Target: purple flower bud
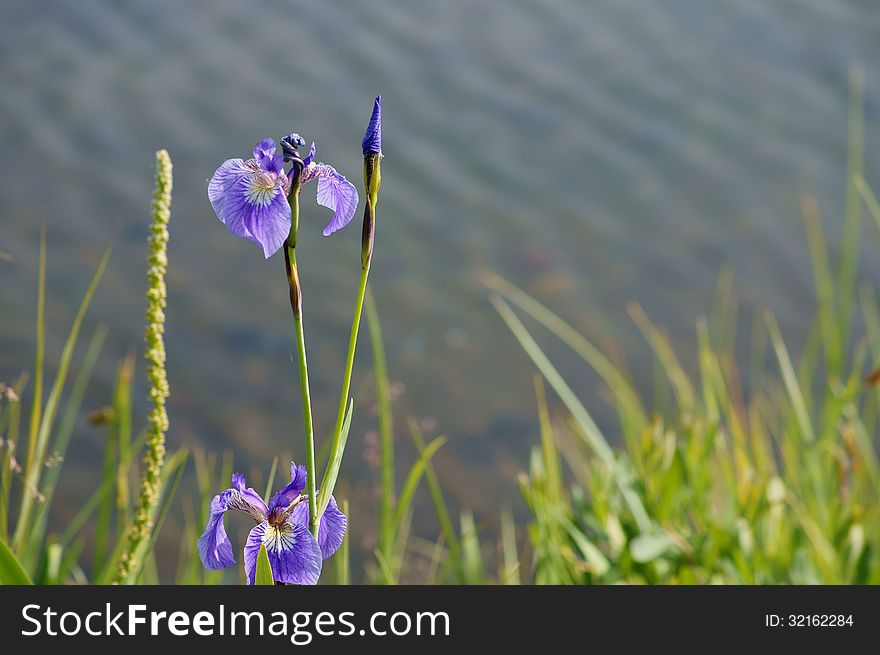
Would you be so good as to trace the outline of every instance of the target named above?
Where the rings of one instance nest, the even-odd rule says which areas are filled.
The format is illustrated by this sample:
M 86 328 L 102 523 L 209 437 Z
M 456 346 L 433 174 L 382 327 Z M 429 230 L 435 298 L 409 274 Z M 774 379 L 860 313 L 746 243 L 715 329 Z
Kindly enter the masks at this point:
M 381 146 L 381 94 L 375 100 L 370 121 L 362 141 L 363 156 L 380 155 L 382 151 Z

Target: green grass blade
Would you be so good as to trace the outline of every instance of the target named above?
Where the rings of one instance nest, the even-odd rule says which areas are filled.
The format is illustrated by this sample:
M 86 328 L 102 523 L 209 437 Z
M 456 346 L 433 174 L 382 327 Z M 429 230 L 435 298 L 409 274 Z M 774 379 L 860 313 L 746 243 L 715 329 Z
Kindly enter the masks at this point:
M 330 497 L 335 487 L 342 461 L 342 458 L 350 429 L 353 409 L 353 398 L 350 398 L 347 412 L 343 423 L 339 441 L 339 445 L 335 452 L 335 456 L 329 465 L 324 477 L 322 486 L 318 494 L 318 501 L 317 516 L 322 516 L 329 502 Z
M 680 412 L 685 413 L 692 411 L 695 404 L 695 396 L 694 389 L 666 337 L 654 325 L 647 316 L 641 306 L 633 303 L 628 306 L 628 312 L 654 351 L 661 365 L 663 371 L 667 377 L 675 392 Z
M 542 379 L 539 375 L 535 375 L 534 383 L 538 413 L 544 472 L 549 500 L 554 503 L 562 500 L 564 493 L 564 489 L 559 456 L 554 435 Z
M 268 505 L 271 497 L 278 466 L 279 459 L 276 455 L 273 460 L 269 475 L 267 481 L 264 497 L 264 502 Z
M 853 306 L 855 301 L 862 207 L 856 183 L 857 179 L 863 176 L 864 168 L 864 94 L 863 90 L 864 80 L 863 72 L 858 68 L 853 68 L 850 75 L 850 110 L 848 126 L 847 184 L 839 277 L 840 313 L 841 336 L 844 341 L 844 349 L 848 346 Z
M 395 473 L 394 468 L 393 421 L 389 391 L 389 382 L 386 358 L 379 316 L 372 293 L 368 288 L 366 295 L 364 308 L 373 354 L 378 411 L 380 454 L 380 476 L 381 488 L 379 514 L 379 549 L 389 557 L 394 544 L 394 532 L 393 518 L 395 499 Z
M 45 499 L 39 506 L 29 543 L 29 549 L 38 549 L 45 535 L 49 513 L 62 469 L 62 463 L 66 456 L 71 436 L 95 365 L 103 347 L 108 331 L 106 325 L 101 325 L 94 332 L 90 340 L 71 389 L 71 392 L 61 417 L 51 449 L 53 456 L 60 463 L 47 469 L 42 493 Z
M 464 567 L 466 575 L 467 584 L 483 584 L 483 576 L 484 566 L 482 552 L 473 514 L 465 509 L 460 516 Z
M 130 474 L 130 464 L 132 453 L 132 387 L 135 371 L 135 352 L 129 352 L 122 362 L 117 377 L 117 383 L 114 392 L 114 402 L 115 422 L 118 452 L 118 460 L 116 470 L 116 509 L 120 514 L 125 515 L 129 514 L 131 503 Z
M 499 580 L 500 584 L 511 585 L 518 585 L 522 584 L 520 573 L 520 565 L 516 542 L 516 530 L 514 521 L 511 510 L 507 509 L 501 512 L 501 535 L 503 568 Z
M 274 586 L 275 583 L 267 551 L 265 545 L 261 543 L 256 564 L 255 581 L 255 586 L 268 585 Z
M 114 479 L 104 480 L 64 528 L 58 541 L 66 548 L 86 525 L 104 498 L 110 496 L 114 487 Z M 138 451 L 145 445 L 146 433 L 142 432 L 135 441 L 133 450 Z
M 403 485 L 395 511 L 393 524 L 395 528 L 395 533 L 399 535 L 405 513 L 409 511 L 417 488 L 426 467 L 427 463 L 434 454 L 446 441 L 445 437 L 440 436 L 429 442 L 411 468 Z
M 802 210 L 813 269 L 814 281 L 819 309 L 818 314 L 830 374 L 839 375 L 843 363 L 840 327 L 836 319 L 835 286 L 818 208 L 818 204 L 813 196 L 805 196 L 802 200 Z
M 12 480 L 15 475 L 14 459 L 19 441 L 22 402 L 21 395 L 28 376 L 23 374 L 17 384 L 12 387 L 16 393 L 16 399 L 7 398 L 6 410 L 4 414 L 6 425 L 5 444 L 0 461 L 0 539 L 8 540 L 9 531 L 9 518 Z
M 187 450 L 179 450 L 166 460 L 161 477 L 159 489 L 160 504 L 154 511 L 153 526 L 148 540 L 140 545 L 137 562 L 131 573 L 126 579 L 125 584 L 137 584 L 145 562 L 154 556 L 154 548 L 180 484 L 189 454 Z M 124 533 L 119 540 L 121 544 L 125 537 Z
M 45 298 L 46 276 L 46 227 L 43 223 L 41 230 L 38 276 L 38 289 L 36 339 L 36 357 L 34 373 L 33 395 L 27 453 L 26 478 L 34 467 L 40 467 L 36 459 L 39 428 L 41 420 L 43 407 L 43 385 L 45 350 Z M 15 548 L 15 540 L 12 547 Z
M 443 496 L 441 487 L 432 462 L 430 458 L 425 458 L 425 477 L 444 539 L 447 543 L 450 563 L 458 578 L 458 582 L 463 584 L 465 580 L 461 557 L 461 545 L 454 528 L 448 508 Z M 409 425 L 410 431 L 418 452 L 422 457 L 426 447 L 424 439 L 415 420 L 409 419 Z
M 7 585 L 32 585 L 31 580 L 4 540 L 0 539 L 0 584 Z
M 130 396 L 130 377 L 126 384 L 123 375 L 123 363 L 121 363 L 117 371 L 113 405 L 106 426 L 104 453 L 102 468 L 102 486 L 116 485 L 118 496 L 122 479 L 127 481 L 128 467 L 128 458 L 123 454 L 121 446 L 121 418 L 119 414 L 121 388 L 125 383 Z M 110 535 L 114 504 L 112 494 L 108 493 L 102 497 L 98 511 L 94 543 L 93 570 L 97 571 L 103 567 Z M 127 512 L 118 513 L 120 528 L 127 517 Z
M 57 373 L 41 419 L 33 454 L 33 459 L 29 460 L 25 475 L 24 486 L 16 530 L 13 539 L 13 551 L 28 543 L 29 532 L 32 525 L 31 514 L 38 492 L 40 481 L 40 474 L 56 413 L 65 384 L 82 323 L 97 287 L 106 269 L 111 253 L 109 247 L 104 253 L 78 309 L 62 351 Z
M 628 380 L 604 354 L 574 328 L 545 306 L 517 287 L 497 275 L 491 273 L 486 275 L 484 282 L 488 287 L 532 317 L 578 354 L 603 380 L 615 395 L 619 406 L 621 419 L 625 433 L 642 433 L 647 425 L 647 419 L 637 393 Z
M 788 352 L 775 319 L 771 314 L 767 313 L 765 317 L 772 345 L 776 355 L 785 388 L 795 414 L 800 433 L 806 441 L 811 443 L 815 441 L 815 431 L 807 408 L 807 404 Z
M 639 497 L 631 488 L 627 480 L 623 480 L 613 452 L 589 413 L 531 336 L 529 332 L 513 312 L 509 305 L 498 296 L 492 295 L 490 300 L 526 353 L 563 402 L 571 414 L 587 442 L 606 467 L 614 476 L 615 482 L 619 487 L 630 510 L 642 530 L 650 529 L 651 521 Z
M 498 296 L 493 295 L 489 299 L 515 337 L 536 366 L 569 410 L 581 428 L 591 447 L 609 469 L 613 469 L 615 464 L 613 452 L 598 427 L 580 401 L 531 336 L 525 327 L 512 311 L 509 305 Z
M 855 187 L 861 196 L 870 214 L 874 220 L 878 228 L 880 228 L 880 203 L 862 175 L 855 177 L 854 183 Z
M 336 573 L 336 583 L 339 585 L 350 585 L 352 580 L 351 571 L 350 538 L 348 529 L 343 536 L 343 540 L 333 559 Z M 349 516 L 349 503 L 347 499 L 340 499 L 340 508 L 344 515 Z

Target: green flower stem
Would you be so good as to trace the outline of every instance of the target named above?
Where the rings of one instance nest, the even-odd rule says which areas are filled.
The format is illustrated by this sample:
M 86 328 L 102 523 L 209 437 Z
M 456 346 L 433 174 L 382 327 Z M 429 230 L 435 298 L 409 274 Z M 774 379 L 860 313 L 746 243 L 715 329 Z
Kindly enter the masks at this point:
M 362 267 L 351 330 L 336 423 L 331 444 L 330 453 L 328 462 L 332 463 L 337 457 L 340 445 L 349 397 L 356 347 L 372 257 L 375 228 L 375 216 L 376 192 L 368 194 L 364 216 L 364 228 L 362 242 Z M 328 488 L 328 477 L 332 471 L 329 463 L 322 482 L 322 505 L 327 502 L 333 490 Z M 369 181 L 366 186 L 370 188 Z
M 343 384 L 337 418 L 330 449 L 329 462 L 333 461 L 339 448 L 347 407 L 353 369 L 354 359 L 359 329 L 369 273 L 369 267 L 362 269 L 351 329 L 348 350 L 343 379 Z M 326 486 L 326 472 L 325 479 L 322 483 L 322 488 Z M 333 490 L 328 490 L 326 498 Z
M 285 264 L 290 292 L 290 300 L 294 321 L 294 326 L 297 345 L 297 355 L 299 370 L 299 377 L 303 409 L 306 452 L 307 486 L 310 530 L 317 539 L 318 527 L 314 436 L 304 332 L 302 317 L 302 297 L 297 265 L 295 244 L 298 225 L 299 203 L 299 185 L 296 184 L 289 197 L 292 213 L 292 223 L 291 234 L 284 248 L 285 254 Z

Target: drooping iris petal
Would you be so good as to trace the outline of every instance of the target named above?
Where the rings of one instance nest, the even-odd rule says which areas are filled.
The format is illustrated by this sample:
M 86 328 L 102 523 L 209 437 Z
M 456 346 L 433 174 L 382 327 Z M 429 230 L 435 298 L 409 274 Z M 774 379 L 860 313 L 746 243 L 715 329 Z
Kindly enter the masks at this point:
M 266 259 L 282 246 L 290 231 L 291 225 L 291 210 L 287 198 L 287 179 L 286 175 L 263 170 L 255 160 L 229 159 L 220 166 L 209 183 L 208 196 L 212 206 L 220 219 L 234 235 L 252 240 L 262 246 Z
M 271 138 L 266 138 L 255 145 L 253 151 L 254 157 L 260 168 L 265 171 L 278 174 L 282 172 L 284 164 L 283 154 L 276 154 L 276 146 L 275 141 Z
M 210 570 L 217 570 L 231 567 L 235 562 L 231 545 L 223 523 L 224 516 L 227 509 L 226 499 L 224 495 L 228 496 L 229 489 L 227 491 L 215 496 L 211 503 L 209 520 L 204 532 L 198 541 L 198 552 L 203 565 Z
M 334 496 L 331 495 L 328 505 L 320 519 L 318 534 L 318 541 L 324 560 L 334 554 L 343 541 L 347 525 L 347 518 L 339 509 Z M 294 508 L 291 517 L 294 522 L 307 528 L 309 519 L 307 503 L 302 503 Z
M 328 505 L 321 518 L 318 533 L 318 543 L 320 547 L 324 558 L 328 558 L 335 553 L 342 543 L 347 526 L 347 518 L 338 507 L 334 497 L 331 494 Z
M 307 471 L 304 466 L 291 463 L 291 482 L 284 486 L 270 499 L 269 508 L 270 512 L 277 507 L 286 507 L 296 499 L 304 490 L 306 485 Z
M 318 182 L 317 195 L 317 203 L 335 212 L 332 218 L 323 231 L 323 235 L 328 236 L 346 226 L 352 220 L 358 204 L 358 193 L 354 185 L 332 167 L 322 163 L 310 165 L 304 181 L 317 178 Z
M 198 551 L 203 565 L 210 570 L 216 570 L 231 567 L 235 561 L 230 542 L 224 526 L 224 517 L 227 510 L 237 510 L 246 512 L 257 522 L 263 521 L 267 515 L 267 506 L 252 488 L 248 488 L 242 475 L 234 474 L 232 480 L 233 488 L 225 490 L 212 499 L 209 519 L 205 530 L 198 542 Z
M 365 156 L 370 155 L 381 154 L 381 94 L 375 99 L 371 117 L 369 123 L 362 141 L 362 149 Z
M 244 550 L 244 558 L 247 581 L 249 585 L 254 584 L 257 559 L 261 543 L 265 545 L 275 581 L 290 584 L 315 585 L 318 581 L 322 566 L 321 550 L 313 536 L 309 533 L 308 528 L 289 519 L 276 527 L 267 521 L 262 521 L 250 531 Z

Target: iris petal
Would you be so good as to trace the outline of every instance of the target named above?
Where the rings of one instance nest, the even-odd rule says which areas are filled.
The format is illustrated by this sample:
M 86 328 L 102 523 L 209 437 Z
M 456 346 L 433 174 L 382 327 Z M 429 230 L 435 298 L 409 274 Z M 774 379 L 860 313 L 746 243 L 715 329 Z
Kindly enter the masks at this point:
M 242 178 L 252 174 L 253 170 L 240 158 L 227 160 L 219 167 L 210 180 L 208 187 L 208 198 L 218 217 L 227 226 L 228 230 L 237 236 L 251 239 L 252 236 L 243 223 L 241 214 L 230 207 L 232 199 L 232 190 Z
M 229 490 L 218 495 L 211 501 L 210 516 L 206 529 L 198 541 L 198 549 L 201 561 L 208 570 L 217 570 L 234 566 L 235 560 L 231 545 L 223 523 L 224 516 L 227 509 L 226 499 L 223 494 L 228 495 Z
M 339 509 L 334 497 L 331 494 L 328 505 L 321 518 L 318 533 L 318 543 L 325 559 L 333 555 L 342 543 L 347 526 L 347 518 Z
M 291 210 L 286 197 L 287 179 L 283 173 L 279 175 L 261 169 L 255 160 L 230 159 L 223 163 L 214 174 L 208 186 L 208 196 L 217 215 L 233 234 L 260 244 L 266 259 L 280 249 L 288 235 L 291 227 Z
M 332 218 L 323 231 L 323 235 L 328 236 L 344 227 L 352 220 L 358 204 L 358 196 L 357 189 L 345 177 L 340 174 L 331 166 L 324 164 L 318 164 L 315 168 L 314 177 L 318 178 L 317 203 L 335 212 Z
M 275 142 L 272 138 L 266 138 L 254 146 L 253 153 L 255 159 L 262 170 L 278 174 L 282 171 L 284 164 L 283 155 L 275 153 L 277 149 Z
M 235 472 L 232 476 L 232 484 L 234 489 L 238 492 L 245 506 L 246 507 L 230 506 L 230 509 L 242 509 L 251 514 L 258 522 L 268 514 L 268 510 L 261 496 L 252 488 L 246 486 L 246 481 L 243 475 Z
M 308 167 L 313 160 L 316 153 L 316 147 L 315 142 L 311 142 L 310 151 L 308 155 L 303 159 L 303 163 L 304 167 Z
M 203 565 L 211 571 L 231 567 L 235 562 L 232 547 L 224 526 L 224 515 L 229 510 L 239 510 L 247 513 L 258 522 L 265 520 L 267 513 L 266 505 L 253 489 L 246 487 L 244 476 L 234 473 L 232 480 L 233 487 L 225 490 L 213 498 L 210 507 L 210 516 L 205 530 L 198 542 L 198 551 Z
M 277 507 L 287 507 L 291 503 L 304 491 L 306 484 L 307 471 L 304 466 L 291 463 L 291 482 L 283 487 L 270 499 L 269 508 L 270 512 Z
M 347 518 L 339 509 L 334 497 L 331 495 L 328 505 L 320 519 L 318 534 L 318 542 L 324 559 L 328 558 L 333 555 L 342 543 L 347 526 Z M 308 528 L 308 508 L 306 503 L 302 503 L 294 508 L 291 518 L 298 524 Z
M 290 584 L 315 585 L 318 581 L 322 566 L 321 549 L 306 527 L 289 519 L 280 525 L 274 526 L 264 520 L 250 531 L 244 550 L 245 570 L 248 584 L 254 584 L 257 558 L 261 544 L 265 545 L 275 581 Z

